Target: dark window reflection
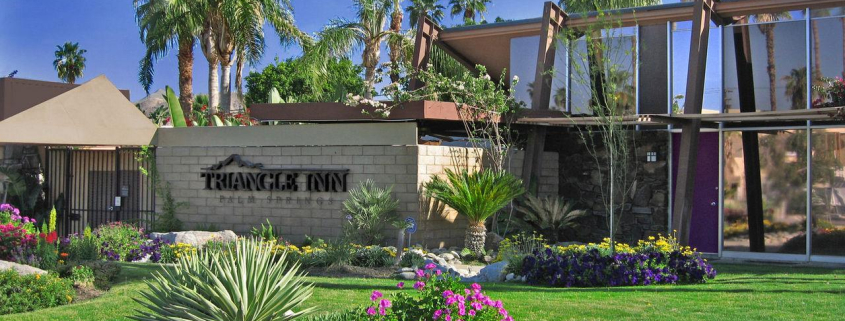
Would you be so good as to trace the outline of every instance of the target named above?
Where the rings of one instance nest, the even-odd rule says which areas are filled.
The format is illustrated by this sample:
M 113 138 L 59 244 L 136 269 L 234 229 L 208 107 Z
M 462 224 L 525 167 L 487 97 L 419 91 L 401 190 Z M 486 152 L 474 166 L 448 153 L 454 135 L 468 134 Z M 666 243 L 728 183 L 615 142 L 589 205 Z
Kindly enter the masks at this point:
M 824 255 L 845 256 L 845 164 L 845 129 L 813 129 L 812 164 L 813 191 L 812 204 L 812 225 L 813 229 L 811 254 L 816 255 Z

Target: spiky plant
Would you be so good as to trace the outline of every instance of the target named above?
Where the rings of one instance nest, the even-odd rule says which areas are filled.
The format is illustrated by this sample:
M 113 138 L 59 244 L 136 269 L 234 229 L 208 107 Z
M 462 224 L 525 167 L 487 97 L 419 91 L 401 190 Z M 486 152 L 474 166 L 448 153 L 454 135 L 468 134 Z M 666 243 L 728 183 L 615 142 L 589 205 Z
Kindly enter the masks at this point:
M 300 264 L 288 261 L 286 253 L 276 257 L 271 245 L 254 239 L 241 239 L 234 243 L 225 245 L 221 250 L 204 250 L 195 255 L 183 256 L 173 269 L 163 269 L 155 274 L 153 279 L 147 282 L 149 289 L 141 293 L 142 299 L 134 300 L 150 311 L 136 311 L 137 315 L 131 317 L 135 320 L 294 320 L 313 312 L 313 308 L 300 308 L 301 304 L 312 295 L 313 285 L 305 283 L 304 274 L 299 272 Z
M 470 172 L 465 169 L 458 172 L 446 169 L 446 179 L 434 175 L 431 180 L 425 184 L 426 192 L 436 199 L 444 203 L 469 219 L 469 224 L 467 228 L 465 239 L 465 247 L 477 254 L 483 253 L 486 235 L 485 223 L 488 218 L 507 205 L 515 198 L 524 193 L 524 188 L 521 180 L 506 172 L 499 172 L 488 170 L 483 170 L 475 172 Z
M 360 242 L 365 245 L 371 245 L 383 239 L 383 229 L 387 224 L 391 224 L 397 219 L 396 210 L 399 205 L 399 201 L 394 199 L 392 195 L 392 186 L 387 188 L 382 188 L 375 185 L 374 181 L 368 179 L 362 182 L 355 188 L 349 191 L 349 196 L 343 203 L 343 210 L 347 215 L 348 222 L 344 225 L 344 233 L 347 237 Z
M 523 215 L 523 221 L 530 226 L 537 232 L 554 242 L 562 241 L 564 231 L 569 228 L 574 228 L 578 226 L 577 219 L 586 215 L 586 211 L 575 209 L 575 204 L 559 197 L 552 196 L 540 197 L 528 194 L 524 200 L 523 204 L 517 207 L 517 211 Z

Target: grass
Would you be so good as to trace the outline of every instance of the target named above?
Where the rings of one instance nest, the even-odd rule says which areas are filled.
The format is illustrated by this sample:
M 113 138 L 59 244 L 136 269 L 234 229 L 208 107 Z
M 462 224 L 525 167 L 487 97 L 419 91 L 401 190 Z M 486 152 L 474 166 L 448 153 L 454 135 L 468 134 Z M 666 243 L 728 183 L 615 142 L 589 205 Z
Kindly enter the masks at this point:
M 841 318 L 845 313 L 845 269 L 834 269 L 765 265 L 715 264 L 719 274 L 715 280 L 701 285 L 563 289 L 539 287 L 508 283 L 484 285 L 485 291 L 495 298 L 503 300 L 506 307 L 517 320 L 613 320 L 622 319 L 645 320 L 659 319 L 682 320 L 697 318 L 715 320 L 827 320 Z M 158 266 L 151 264 L 124 264 L 118 284 L 101 297 L 79 303 L 22 314 L 2 316 L 0 320 L 123 320 L 141 307 L 132 300 L 145 286 L 143 282 Z M 316 286 L 314 295 L 308 302 L 319 307 L 324 312 L 342 311 L 366 303 L 372 290 L 376 289 L 388 293 L 396 291 L 395 280 L 309 277 Z

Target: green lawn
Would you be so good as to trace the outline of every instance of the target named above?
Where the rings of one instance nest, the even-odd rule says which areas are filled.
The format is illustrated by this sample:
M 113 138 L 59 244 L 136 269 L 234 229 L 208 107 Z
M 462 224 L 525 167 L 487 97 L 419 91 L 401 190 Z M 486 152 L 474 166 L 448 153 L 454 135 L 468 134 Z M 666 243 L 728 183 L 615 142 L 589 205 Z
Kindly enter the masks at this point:
M 716 264 L 719 274 L 716 280 L 703 285 L 563 289 L 536 287 L 514 284 L 485 284 L 486 291 L 495 298 L 503 300 L 506 307 L 517 320 L 561 320 L 674 319 L 683 320 L 697 318 L 709 320 L 826 320 L 841 319 L 845 312 L 845 269 L 833 269 L 752 265 Z M 0 320 L 123 320 L 140 306 L 131 299 L 146 287 L 142 282 L 157 266 L 149 264 L 124 264 L 119 284 L 99 298 L 80 303 L 23 314 L 0 317 Z M 396 280 L 344 279 L 313 277 L 316 289 L 310 304 L 319 306 L 322 311 L 340 311 L 365 303 L 374 288 L 385 292 L 394 292 Z

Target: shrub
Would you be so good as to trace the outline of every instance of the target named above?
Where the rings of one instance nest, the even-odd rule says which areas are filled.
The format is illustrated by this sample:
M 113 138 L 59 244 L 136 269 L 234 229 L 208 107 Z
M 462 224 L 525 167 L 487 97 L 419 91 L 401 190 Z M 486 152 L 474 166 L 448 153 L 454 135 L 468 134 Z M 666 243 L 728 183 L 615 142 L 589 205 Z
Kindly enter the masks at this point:
M 350 265 L 354 257 L 354 249 L 352 245 L 348 241 L 342 240 L 335 240 L 330 242 L 326 249 L 326 266 L 333 266 Z
M 272 246 L 253 239 L 242 239 L 233 244 L 228 244 L 226 252 L 212 251 L 199 251 L 197 255 L 183 256 L 174 269 L 164 269 L 154 275 L 154 279 L 147 282 L 149 289 L 140 295 L 144 298 L 135 301 L 151 311 L 133 317 L 137 320 L 190 318 L 197 320 L 279 320 L 294 319 L 312 312 L 313 308 L 301 309 L 297 308 L 312 295 L 312 286 L 305 284 L 304 276 L 299 272 L 299 264 L 288 261 L 284 253 L 279 259 L 274 256 Z
M 107 260 L 118 261 L 132 261 L 139 258 L 140 248 L 146 239 L 141 229 L 129 224 L 120 222 L 114 222 L 101 226 L 97 229 L 96 234 L 100 242 L 100 255 Z
M 80 264 L 93 270 L 94 278 L 94 286 L 99 289 L 106 290 L 110 289 L 111 286 L 116 280 L 121 271 L 121 266 L 113 262 L 103 261 L 89 261 Z
M 70 278 L 75 286 L 83 286 L 92 285 L 95 279 L 93 270 L 89 267 L 83 265 L 74 266 L 71 270 L 71 274 Z
M 35 274 L 23 276 L 12 270 L 0 271 L 0 314 L 7 314 L 24 312 L 42 308 L 51 307 L 67 304 L 72 302 L 75 294 L 70 280 L 64 280 L 49 274 Z
M 509 237 L 502 241 L 499 246 L 499 251 L 497 254 L 496 261 L 505 261 L 509 263 L 504 272 L 520 275 L 522 271 L 522 264 L 525 257 L 539 250 L 545 249 L 546 239 L 541 235 L 534 233 L 530 234 L 520 233 Z
M 446 180 L 437 176 L 433 176 L 430 182 L 425 184 L 426 192 L 434 198 L 444 203 L 469 219 L 469 225 L 466 231 L 465 246 L 477 254 L 483 253 L 486 235 L 485 221 L 505 206 L 515 198 L 525 192 L 521 180 L 506 172 L 496 172 L 489 170 L 483 170 L 471 173 L 465 169 L 458 173 L 446 169 Z
M 174 263 L 179 261 L 183 257 L 188 257 L 197 254 L 197 248 L 189 244 L 183 243 L 177 243 L 175 244 L 166 244 L 161 247 L 160 254 L 160 258 L 159 262 L 164 263 Z
M 421 268 L 425 263 L 425 257 L 416 252 L 410 251 L 405 251 L 400 261 L 400 266 L 404 267 Z
M 396 210 L 399 204 L 398 200 L 393 199 L 392 194 L 392 186 L 387 188 L 376 187 L 374 182 L 368 179 L 355 188 L 349 191 L 348 197 L 343 203 L 343 210 L 347 215 L 347 222 L 344 226 L 344 234 L 346 238 L 359 242 L 365 245 L 372 245 L 384 239 L 383 230 L 387 224 L 391 224 L 397 220 Z
M 10 223 L 8 224 L 0 224 L 0 260 L 17 261 L 22 257 L 28 254 L 37 244 L 37 238 L 35 234 L 29 233 L 25 227 L 15 225 Z
M 396 254 L 395 250 L 393 250 L 387 247 L 373 246 L 357 247 L 353 258 L 351 264 L 355 266 L 366 267 L 383 267 L 392 265 Z
M 268 218 L 266 220 L 266 227 L 262 222 L 260 230 L 253 226 L 251 232 L 252 236 L 260 238 L 266 242 L 272 241 L 276 241 L 279 235 L 280 235 L 280 231 L 273 227 Z
M 187 208 L 190 204 L 187 202 L 179 202 L 172 196 L 171 185 L 168 181 L 160 184 L 156 189 L 156 192 L 163 201 L 162 209 L 162 213 L 158 213 L 152 229 L 157 232 L 166 232 L 181 231 L 183 223 L 176 217 L 176 212 L 183 208 Z
M 558 242 L 566 239 L 564 234 L 569 228 L 574 228 L 578 226 L 576 220 L 586 215 L 587 212 L 582 210 L 575 210 L 573 202 L 569 202 L 562 198 L 554 196 L 540 197 L 532 195 L 527 195 L 522 205 L 517 207 L 517 211 L 522 214 L 524 223 L 534 230 L 553 242 Z
M 74 262 L 80 262 L 94 260 L 98 259 L 99 255 L 98 246 L 99 245 L 97 239 L 90 233 L 90 228 L 86 228 L 86 232 L 82 235 L 72 235 L 65 239 L 63 239 L 60 245 L 60 249 L 63 253 L 67 253 L 67 261 Z
M 389 298 L 385 297 L 378 291 L 373 291 L 370 298 L 371 304 L 358 310 L 348 313 L 344 320 L 478 320 L 513 321 L 501 301 L 495 301 L 484 294 L 479 284 L 474 284 L 468 289 L 456 278 L 446 275 L 442 275 L 439 270 L 435 270 L 434 264 L 430 264 L 423 270 L 417 270 L 418 279 L 413 285 L 415 292 L 402 291 Z M 400 282 L 396 287 L 404 288 L 404 282 Z M 326 317 L 330 320 L 336 317 Z
M 635 248 L 622 243 L 616 245 L 617 252 L 611 254 L 609 240 L 599 244 L 577 245 L 537 250 L 523 259 L 522 273 L 529 283 L 551 286 L 575 287 L 647 285 L 655 284 L 702 283 L 715 277 L 716 272 L 711 265 L 696 252 L 688 247 L 679 246 L 674 238 L 661 236 L 658 240 L 652 237 L 647 241 L 640 241 Z

